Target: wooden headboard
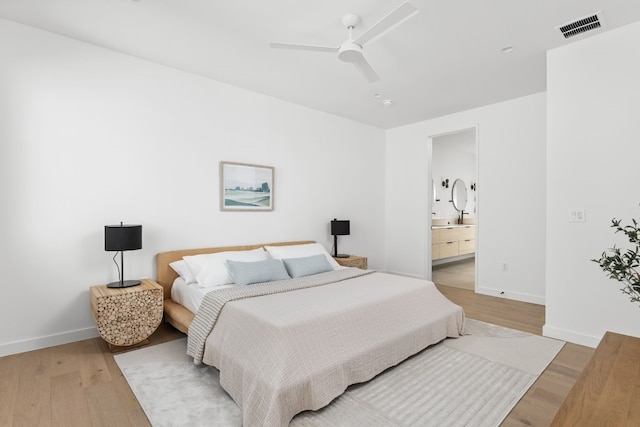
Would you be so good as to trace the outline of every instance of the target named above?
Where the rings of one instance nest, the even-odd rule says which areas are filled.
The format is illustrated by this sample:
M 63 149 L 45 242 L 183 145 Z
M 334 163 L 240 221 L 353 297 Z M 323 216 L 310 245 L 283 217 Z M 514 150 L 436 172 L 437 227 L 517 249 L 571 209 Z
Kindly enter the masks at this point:
M 158 253 L 156 257 L 157 267 L 157 273 L 156 280 L 164 288 L 164 299 L 169 299 L 171 295 L 171 288 L 174 281 L 179 275 L 168 265 L 173 262 L 181 259 L 185 256 L 230 251 L 238 251 L 251 250 L 267 246 L 282 246 L 315 243 L 314 241 L 295 241 L 293 242 L 283 242 L 262 244 L 238 246 L 219 247 L 209 248 L 192 249 L 180 250 Z

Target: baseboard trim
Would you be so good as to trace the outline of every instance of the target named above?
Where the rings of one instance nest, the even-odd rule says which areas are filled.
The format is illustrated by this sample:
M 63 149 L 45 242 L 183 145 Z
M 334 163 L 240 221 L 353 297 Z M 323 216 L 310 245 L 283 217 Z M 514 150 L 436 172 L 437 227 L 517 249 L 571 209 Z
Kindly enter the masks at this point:
M 459 255 L 446 258 L 442 258 L 437 260 L 432 260 L 432 266 L 436 266 L 445 265 L 454 262 L 475 258 L 475 251 L 474 253 Z
M 401 276 L 414 278 L 421 279 L 426 279 L 422 276 L 416 275 L 393 271 L 387 270 L 383 271 L 381 271 L 381 272 L 389 274 Z
M 82 329 L 63 333 L 7 343 L 3 344 L 0 344 L 0 357 L 36 350 L 83 340 L 98 337 L 99 335 L 95 327 Z
M 586 346 L 594 348 L 599 344 L 601 337 L 583 334 L 577 332 L 555 327 L 545 324 L 543 327 L 543 336 L 554 338 L 564 341 L 572 342 L 572 343 Z
M 545 305 L 545 297 L 536 295 L 529 294 L 510 291 L 506 291 L 498 289 L 483 287 L 476 287 L 476 293 L 486 295 L 514 300 L 518 301 L 531 303 L 541 305 Z

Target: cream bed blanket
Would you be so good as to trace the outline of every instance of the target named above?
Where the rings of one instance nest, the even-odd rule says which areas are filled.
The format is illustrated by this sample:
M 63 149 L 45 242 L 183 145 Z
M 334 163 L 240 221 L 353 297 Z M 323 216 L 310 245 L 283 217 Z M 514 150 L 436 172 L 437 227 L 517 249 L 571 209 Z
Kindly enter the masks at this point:
M 299 279 L 257 285 L 257 294 L 266 293 L 259 288 L 299 288 L 289 292 L 275 291 L 259 297 L 233 298 L 225 304 L 204 301 L 191 326 L 189 330 L 189 354 L 198 362 L 199 335 L 204 324 L 210 324 L 212 328 L 203 346 L 202 361 L 219 369 L 221 384 L 243 411 L 243 426 L 287 426 L 295 414 L 305 410 L 315 410 L 327 405 L 351 384 L 363 382 L 425 348 L 447 337 L 456 337 L 464 333 L 464 311 L 445 298 L 431 282 L 376 272 L 363 272 L 357 269 L 345 269 Z M 217 320 L 202 320 L 206 311 L 218 311 Z

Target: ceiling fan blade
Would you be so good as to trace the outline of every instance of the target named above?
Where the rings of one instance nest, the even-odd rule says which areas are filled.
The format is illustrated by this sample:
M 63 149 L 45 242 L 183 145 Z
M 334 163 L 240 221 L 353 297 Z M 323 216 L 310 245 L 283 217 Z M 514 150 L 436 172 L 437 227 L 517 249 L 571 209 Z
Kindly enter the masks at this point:
M 320 46 L 312 45 L 308 45 L 289 43 L 284 43 L 272 42 L 269 47 L 282 49 L 301 50 L 314 51 L 333 52 L 337 52 L 338 48 L 336 47 Z
M 370 83 L 378 82 L 381 79 L 373 69 L 363 56 L 359 60 L 352 62 L 355 67 L 365 76 Z
M 418 12 L 418 9 L 409 2 L 405 2 L 387 15 L 378 22 L 358 36 L 354 41 L 356 43 L 362 45 L 380 36 L 411 17 Z

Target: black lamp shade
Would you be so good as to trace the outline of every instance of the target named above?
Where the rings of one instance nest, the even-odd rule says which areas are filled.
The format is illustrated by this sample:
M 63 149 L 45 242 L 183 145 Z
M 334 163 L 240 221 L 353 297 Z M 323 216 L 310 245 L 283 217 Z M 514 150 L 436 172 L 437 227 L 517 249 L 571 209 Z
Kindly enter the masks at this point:
M 331 234 L 335 236 L 338 235 L 349 235 L 350 233 L 350 221 L 348 220 L 339 220 L 335 219 L 331 221 Z
M 105 225 L 105 251 L 122 251 L 137 250 L 142 248 L 142 225 Z

